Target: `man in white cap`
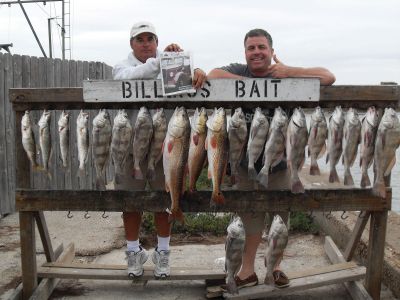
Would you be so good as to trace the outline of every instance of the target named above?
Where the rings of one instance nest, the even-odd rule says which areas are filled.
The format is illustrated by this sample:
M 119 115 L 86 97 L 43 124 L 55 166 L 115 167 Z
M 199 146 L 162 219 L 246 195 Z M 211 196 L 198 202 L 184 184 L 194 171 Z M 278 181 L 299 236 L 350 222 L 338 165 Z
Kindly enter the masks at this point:
M 157 49 L 158 43 L 158 38 L 154 26 L 148 22 L 140 22 L 133 25 L 130 34 L 130 45 L 133 51 L 130 52 L 127 59 L 117 64 L 113 70 L 113 76 L 115 80 L 155 79 L 160 77 L 160 68 L 159 53 Z M 142 212 L 138 211 L 136 212 L 124 212 L 123 217 L 127 243 L 126 257 L 128 262 L 128 275 L 132 277 L 137 277 L 143 274 L 143 265 L 147 260 L 149 256 L 146 249 L 142 248 L 139 242 L 139 234 L 142 217 Z M 157 246 L 152 255 L 152 260 L 155 265 L 154 274 L 157 278 L 170 276 L 169 256 L 170 254 L 169 245 L 171 229 L 171 225 L 168 221 L 168 213 L 164 212 L 158 212 L 154 214 L 154 218 L 157 234 Z M 144 190 L 146 186 L 146 180 L 133 179 L 131 175 L 133 168 L 132 155 L 128 155 L 126 163 L 123 181 L 119 184 L 115 184 L 115 189 L 130 190 Z M 156 180 L 149 181 L 150 187 L 154 190 L 164 190 L 165 188 L 162 159 L 156 167 Z M 202 86 L 206 79 L 206 74 L 200 69 L 195 69 L 193 79 L 193 85 L 196 89 Z M 182 49 L 176 44 L 170 44 L 163 51 L 182 51 Z M 137 110 L 130 110 L 130 120 L 136 120 Z M 146 159 L 141 165 L 141 169 L 144 174 L 147 167 Z

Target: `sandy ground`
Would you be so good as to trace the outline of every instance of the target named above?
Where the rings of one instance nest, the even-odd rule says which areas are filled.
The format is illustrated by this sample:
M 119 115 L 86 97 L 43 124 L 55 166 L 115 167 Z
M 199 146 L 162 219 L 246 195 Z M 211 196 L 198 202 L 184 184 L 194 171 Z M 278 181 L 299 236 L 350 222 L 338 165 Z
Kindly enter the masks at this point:
M 70 242 L 74 242 L 76 247 L 76 262 L 91 262 L 109 264 L 124 264 L 124 235 L 120 213 L 109 213 L 109 218 L 103 219 L 100 213 L 91 213 L 91 219 L 83 219 L 83 213 L 74 213 L 73 219 L 68 219 L 65 212 L 46 212 L 45 215 L 54 248 L 62 242 L 65 246 Z M 204 299 L 205 291 L 205 281 L 149 281 L 145 287 L 126 281 L 74 280 L 63 280 L 52 295 L 53 299 L 159 299 Z M 219 270 L 223 268 L 224 245 L 223 238 L 209 237 L 205 235 L 194 237 L 174 236 L 172 244 L 171 264 L 175 267 L 198 267 Z M 20 259 L 18 214 L 14 214 L 0 220 L 0 299 L 7 299 L 14 289 L 20 282 Z M 323 249 L 324 236 L 305 234 L 291 234 L 288 245 L 282 265 L 283 270 L 297 271 L 330 264 L 328 259 Z M 275 299 L 351 299 L 342 285 L 332 285 Z M 258 248 L 256 266 L 259 279 L 263 280 L 265 273 L 263 261 L 264 245 Z M 45 261 L 39 237 L 37 238 L 38 260 L 39 264 Z M 154 246 L 155 239 L 151 237 L 143 242 L 151 252 Z M 381 299 L 396 299 L 384 286 Z M 147 265 L 153 265 L 149 258 Z

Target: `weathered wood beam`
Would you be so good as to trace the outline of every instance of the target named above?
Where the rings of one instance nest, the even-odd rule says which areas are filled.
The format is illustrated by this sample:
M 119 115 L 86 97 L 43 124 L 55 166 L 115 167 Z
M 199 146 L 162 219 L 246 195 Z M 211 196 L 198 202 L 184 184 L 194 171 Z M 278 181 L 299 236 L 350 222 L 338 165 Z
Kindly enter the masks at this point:
M 371 189 L 353 189 L 309 189 L 303 194 L 293 194 L 289 191 L 280 190 L 248 191 L 227 190 L 223 192 L 227 202 L 222 206 L 216 207 L 210 207 L 211 191 L 201 191 L 182 198 L 180 206 L 184 212 L 226 212 L 289 211 L 355 211 L 359 210 L 382 211 L 391 209 L 391 191 L 389 187 L 386 200 L 372 195 Z M 103 191 L 81 190 L 77 191 L 65 190 L 16 190 L 16 206 L 19 211 L 113 211 L 163 211 L 170 206 L 170 195 L 164 191 L 117 191 L 113 190 Z
M 362 211 L 364 212 L 360 212 L 360 214 L 358 217 L 352 233 L 349 240 L 343 255 L 346 262 L 352 260 L 355 251 L 359 243 L 361 237 L 370 215 L 370 211 Z
M 279 102 L 269 101 L 234 101 L 230 102 L 204 99 L 200 100 L 194 100 L 187 96 L 177 97 L 175 101 L 170 99 L 166 102 L 161 99 L 157 100 L 144 99 L 133 102 L 104 102 L 100 103 L 83 101 L 83 88 L 15 88 L 10 90 L 10 100 L 13 104 L 14 110 L 21 111 L 28 109 L 56 109 L 60 110 L 65 109 L 97 109 L 102 108 L 117 109 L 121 108 L 132 109 L 145 105 L 149 108 L 156 108 L 161 106 L 165 108 L 174 108 L 183 104 L 188 108 L 194 108 L 198 106 L 203 106 L 207 108 L 212 108 L 222 106 L 227 108 L 241 106 L 247 108 L 253 108 L 259 106 L 272 108 L 276 107 Z M 320 93 L 320 100 L 316 102 L 302 101 L 285 101 L 285 107 L 294 107 L 298 106 L 307 107 L 314 107 L 318 105 L 322 107 L 333 107 L 339 105 L 346 107 L 350 106 L 361 109 L 365 109 L 372 105 L 379 107 L 388 107 L 386 106 L 398 107 L 400 96 L 400 86 L 321 86 Z

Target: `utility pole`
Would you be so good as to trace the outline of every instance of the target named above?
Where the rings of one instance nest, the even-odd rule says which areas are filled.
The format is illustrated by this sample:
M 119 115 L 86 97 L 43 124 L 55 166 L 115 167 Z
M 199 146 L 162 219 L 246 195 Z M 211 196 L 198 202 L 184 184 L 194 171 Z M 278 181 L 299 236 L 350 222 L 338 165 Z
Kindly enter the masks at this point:
M 28 23 L 37 42 L 39 46 L 44 57 L 47 57 L 45 52 L 35 31 L 23 6 L 23 4 L 38 3 L 43 3 L 45 6 L 46 2 L 62 2 L 62 26 L 61 30 L 62 38 L 62 58 L 65 59 L 65 37 L 66 39 L 65 32 L 65 1 L 63 0 L 16 0 L 12 1 L 4 1 L 0 2 L 2 4 L 6 4 L 10 6 L 14 4 L 19 4 Z M 51 43 L 51 36 L 50 19 L 48 20 L 49 32 L 49 37 L 50 57 L 52 56 Z M 68 13 L 69 15 L 70 11 L 68 8 Z M 70 25 L 70 23 L 68 23 L 68 28 Z M 69 36 L 70 39 L 70 33 L 68 36 Z

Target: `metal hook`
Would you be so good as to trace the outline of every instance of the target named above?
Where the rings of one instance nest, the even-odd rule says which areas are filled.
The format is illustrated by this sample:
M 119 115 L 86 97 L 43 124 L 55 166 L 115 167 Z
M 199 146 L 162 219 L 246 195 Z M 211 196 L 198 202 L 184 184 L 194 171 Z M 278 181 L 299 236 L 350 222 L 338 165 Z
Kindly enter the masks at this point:
M 68 211 L 67 218 L 71 219 L 72 217 L 73 219 L 73 214 L 72 216 L 71 211 Z
M 360 211 L 359 215 L 357 216 L 360 218 L 365 219 L 365 218 L 369 217 L 367 211 Z
M 347 220 L 348 216 L 344 217 L 344 216 L 346 212 L 347 211 L 343 211 L 342 216 L 341 214 L 341 219 L 345 220 L 346 218 Z
M 85 219 L 89 219 L 90 218 L 89 211 L 86 211 L 85 215 L 84 216 Z
M 331 211 L 329 211 L 325 216 L 328 220 L 332 218 Z
M 102 215 L 102 218 L 106 219 L 107 218 L 110 216 L 104 214 L 107 212 L 105 210 Z

